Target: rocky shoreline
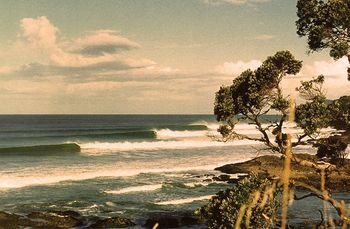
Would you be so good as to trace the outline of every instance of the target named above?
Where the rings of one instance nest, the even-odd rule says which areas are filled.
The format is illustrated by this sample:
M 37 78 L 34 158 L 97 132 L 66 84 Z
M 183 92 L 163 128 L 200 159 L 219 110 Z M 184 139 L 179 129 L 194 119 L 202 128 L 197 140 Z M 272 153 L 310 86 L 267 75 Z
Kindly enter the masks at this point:
M 186 214 L 185 213 L 161 214 L 150 216 L 141 222 L 126 218 L 122 215 L 113 217 L 105 218 L 94 216 L 84 216 L 77 212 L 73 211 L 34 212 L 27 214 L 16 214 L 0 211 L 0 229 L 35 228 L 41 229 L 66 228 L 146 228 L 153 228 L 154 224 L 158 224 L 158 228 L 177 228 L 181 227 L 192 228 L 206 228 L 191 212 Z M 218 176 L 213 176 L 206 180 L 233 183 L 238 182 L 244 175 L 233 178 L 230 174 L 247 174 L 251 172 L 271 177 L 281 177 L 283 169 L 283 161 L 281 157 L 270 155 L 265 155 L 245 162 L 233 164 L 228 164 L 214 169 L 224 173 Z M 343 166 L 336 171 L 329 175 L 327 184 L 331 192 L 340 192 L 345 193 L 350 192 L 350 160 L 346 159 Z M 320 178 L 318 173 L 312 169 L 292 163 L 291 180 L 302 182 L 320 189 Z M 309 154 L 297 154 L 298 158 L 317 162 L 317 158 Z
M 254 172 L 265 176 L 274 177 L 282 177 L 283 167 L 283 160 L 281 157 L 272 155 L 267 155 L 265 156 L 261 156 L 245 162 L 233 164 L 229 164 L 216 168 L 218 171 L 229 174 L 246 173 Z M 326 184 L 330 192 L 350 192 L 350 160 L 345 158 L 343 166 L 332 172 L 328 177 Z M 290 177 L 292 181 L 301 182 L 311 185 L 319 189 L 321 184 L 321 179 L 319 174 L 314 169 L 310 168 L 294 163 L 292 163 L 291 168 L 291 177 Z M 308 154 L 297 154 L 297 157 L 304 160 L 308 160 L 317 163 L 318 160 L 316 156 Z
M 32 212 L 28 214 L 16 214 L 0 211 L 0 229 L 13 229 L 24 228 L 47 229 L 85 228 L 87 229 L 104 228 L 152 228 L 157 224 L 159 228 L 174 228 L 194 226 L 197 228 L 202 228 L 204 227 L 193 214 L 173 215 L 171 216 L 162 214 L 151 216 L 141 224 L 122 216 L 118 216 L 106 218 L 102 218 L 95 216 L 84 216 L 77 212 L 73 211 L 36 212 Z
M 33 228 L 43 229 L 64 228 L 125 228 L 136 225 L 132 221 L 126 218 L 120 216 L 109 218 L 87 217 L 83 216 L 77 212 L 73 211 L 57 211 L 55 212 L 32 212 L 25 215 L 15 214 L 4 212 L 0 212 L 0 228 L 3 229 Z

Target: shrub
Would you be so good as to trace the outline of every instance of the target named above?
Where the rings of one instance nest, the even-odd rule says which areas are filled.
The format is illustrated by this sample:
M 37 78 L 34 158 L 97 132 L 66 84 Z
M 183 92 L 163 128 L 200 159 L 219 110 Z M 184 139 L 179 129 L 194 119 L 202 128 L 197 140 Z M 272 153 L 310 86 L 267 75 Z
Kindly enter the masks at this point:
M 325 157 L 330 159 L 332 163 L 338 164 L 339 163 L 341 164 L 347 156 L 346 153 L 347 144 L 343 142 L 341 138 L 338 136 L 331 136 L 331 137 L 323 139 L 317 144 L 318 150 L 316 156 L 320 158 L 321 158 Z
M 234 187 L 225 191 L 220 192 L 210 200 L 208 204 L 202 207 L 195 212 L 199 217 L 206 222 L 209 228 L 221 229 L 228 228 L 235 228 L 238 219 L 241 217 L 241 222 L 238 228 L 269 228 L 269 226 L 273 224 L 276 218 L 276 212 L 280 205 L 280 200 L 276 197 L 280 190 L 276 190 L 276 185 L 268 179 L 259 177 L 255 174 L 252 174 L 242 180 Z

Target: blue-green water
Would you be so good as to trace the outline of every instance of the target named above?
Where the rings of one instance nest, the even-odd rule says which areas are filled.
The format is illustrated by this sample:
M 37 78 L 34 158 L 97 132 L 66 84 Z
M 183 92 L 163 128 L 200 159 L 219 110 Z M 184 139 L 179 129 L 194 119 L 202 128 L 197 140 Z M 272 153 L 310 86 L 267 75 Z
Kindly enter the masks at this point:
M 154 213 L 167 212 L 191 212 L 205 203 L 209 197 L 221 190 L 228 188 L 228 184 L 210 180 L 214 175 L 218 175 L 214 168 L 224 164 L 247 160 L 257 155 L 256 150 L 259 146 L 254 142 L 244 140 L 226 143 L 214 141 L 218 125 L 213 116 L 207 115 L 61 115 L 34 115 L 16 116 L 0 116 L 0 210 L 21 213 L 36 211 L 67 210 L 74 210 L 86 215 L 112 216 L 118 214 L 123 214 L 128 217 L 139 219 L 146 218 Z M 249 124 L 240 124 L 236 127 L 244 134 L 253 134 L 257 131 Z M 75 148 L 80 146 L 80 152 Z
M 209 196 L 229 186 L 225 183 L 204 181 L 218 173 L 212 170 L 222 164 L 246 159 L 255 156 L 254 149 L 249 150 L 248 142 L 230 143 L 226 144 L 215 141 L 206 135 L 213 135 L 217 126 L 213 116 L 189 115 L 182 116 L 144 115 L 89 116 L 85 115 L 68 116 L 28 115 L 24 116 L 0 116 L 0 205 L 2 209 L 14 212 L 29 212 L 37 210 L 75 210 L 87 215 L 97 215 L 104 216 L 122 213 L 132 217 L 145 217 L 149 214 L 156 212 L 191 211 L 204 203 Z M 79 146 L 81 150 L 77 152 L 75 146 Z M 69 147 L 63 150 L 63 146 Z

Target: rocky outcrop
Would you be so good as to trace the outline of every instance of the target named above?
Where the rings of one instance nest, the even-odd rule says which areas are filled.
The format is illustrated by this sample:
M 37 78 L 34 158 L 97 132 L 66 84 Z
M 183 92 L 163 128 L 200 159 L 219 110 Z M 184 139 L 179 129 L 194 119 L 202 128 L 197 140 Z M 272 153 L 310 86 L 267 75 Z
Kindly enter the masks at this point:
M 247 173 L 254 172 L 260 175 L 272 177 L 282 177 L 283 167 L 283 160 L 281 157 L 270 155 L 255 158 L 249 161 L 244 162 L 235 164 L 231 164 L 225 165 L 215 169 L 228 174 Z M 343 166 L 339 167 L 336 171 L 333 171 L 328 177 L 326 185 L 331 192 L 350 192 L 350 160 L 345 158 Z M 320 188 L 320 175 L 315 169 L 307 167 L 294 163 L 292 163 L 291 168 L 291 180 L 302 182 L 317 188 Z M 318 158 L 315 156 L 307 154 L 298 154 L 297 157 L 301 159 L 311 161 L 317 163 Z
M 158 228 L 176 228 L 194 225 L 199 225 L 198 219 L 191 216 L 172 216 L 161 215 L 157 216 L 153 216 L 148 219 L 145 224 L 144 227 L 149 228 L 153 228 L 157 223 L 158 225 L 157 229 Z
M 53 212 L 33 212 L 26 215 L 21 215 L 4 212 L 0 212 L 0 229 L 10 229 L 27 228 L 25 227 L 40 229 L 50 229 L 77 228 L 75 227 L 84 228 L 126 228 L 135 225 L 132 221 L 123 217 L 119 216 L 110 218 L 106 218 L 102 219 L 96 217 L 90 218 L 83 216 L 76 212 L 72 211 L 57 211 Z
M 90 224 L 90 228 L 125 228 L 136 225 L 130 220 L 125 218 L 117 217 L 111 217 L 113 218 L 99 219 L 96 222 L 91 225 Z

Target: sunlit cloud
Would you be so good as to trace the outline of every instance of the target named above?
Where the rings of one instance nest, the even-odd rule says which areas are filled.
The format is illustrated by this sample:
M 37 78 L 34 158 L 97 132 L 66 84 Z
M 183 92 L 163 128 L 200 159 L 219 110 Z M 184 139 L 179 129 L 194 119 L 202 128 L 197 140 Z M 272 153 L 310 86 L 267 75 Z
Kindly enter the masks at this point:
M 140 48 L 141 45 L 128 39 L 128 38 L 118 35 L 117 35 L 115 31 L 107 30 L 100 30 L 92 32 L 91 34 L 81 38 L 76 39 L 71 45 L 70 51 L 84 55 L 96 56 L 100 55 L 109 54 Z
M 21 77 L 50 76 L 84 76 L 89 77 L 94 76 L 111 71 L 115 71 L 150 67 L 157 64 L 155 62 L 146 58 L 136 57 L 120 52 L 142 47 L 139 44 L 119 35 L 116 35 L 114 31 L 108 30 L 98 30 L 86 36 L 69 41 L 61 41 L 58 36 L 59 29 L 50 22 L 46 16 L 35 18 L 25 18 L 21 20 L 20 25 L 21 30 L 19 36 L 19 40 L 14 42 L 14 48 L 19 50 L 12 55 L 16 55 L 20 52 L 26 54 L 35 53 L 32 57 L 29 63 L 14 67 L 4 66 L 0 68 L 0 74 L 4 74 Z
M 347 79 L 347 72 L 348 62 L 347 58 L 343 58 L 337 61 L 332 60 L 324 61 L 315 61 L 309 64 L 305 64 L 299 74 L 295 76 L 286 76 L 282 83 L 282 89 L 286 95 L 291 95 L 294 97 L 298 97 L 298 94 L 296 90 L 295 91 L 296 87 L 300 86 L 300 82 L 310 80 L 315 77 L 322 74 L 325 78 L 324 88 L 326 91 L 328 97 L 333 99 L 345 94 L 350 94 L 350 83 Z M 260 66 L 262 62 L 258 60 L 253 60 L 247 61 L 226 62 L 223 64 L 216 67 L 214 71 L 220 76 L 220 74 L 226 76 L 221 79 L 224 83 L 228 76 L 231 80 L 240 75 L 244 71 L 248 69 L 254 70 Z
M 263 41 L 271 40 L 275 38 L 273 35 L 266 34 L 263 34 L 259 35 L 253 38 L 256 40 Z
M 322 74 L 323 75 L 330 77 L 342 78 L 346 78 L 347 76 L 347 68 L 349 65 L 348 61 L 346 57 L 343 58 L 337 61 L 335 61 L 331 59 L 327 61 L 323 60 L 324 61 L 315 61 L 311 64 L 309 64 L 305 65 L 301 74 L 304 75 L 317 76 Z
M 221 65 L 220 65 L 215 68 L 215 72 L 226 75 L 238 76 L 240 74 L 244 71 L 249 69 L 254 70 L 259 67 L 262 63 L 261 61 L 257 60 L 250 60 L 252 61 L 243 62 L 245 61 L 230 62 L 226 62 Z

